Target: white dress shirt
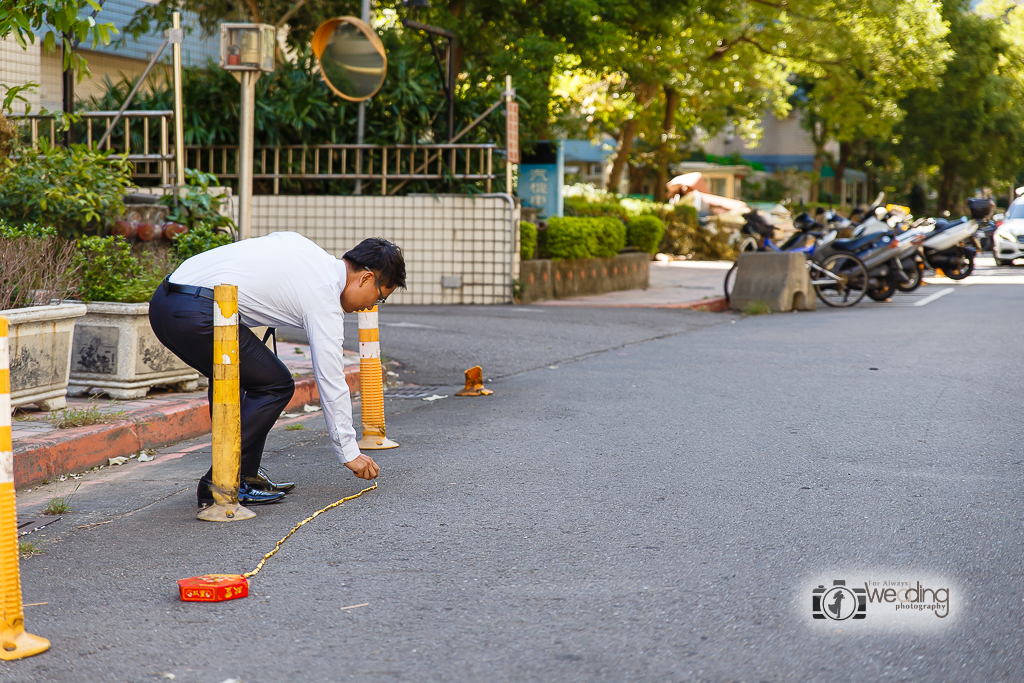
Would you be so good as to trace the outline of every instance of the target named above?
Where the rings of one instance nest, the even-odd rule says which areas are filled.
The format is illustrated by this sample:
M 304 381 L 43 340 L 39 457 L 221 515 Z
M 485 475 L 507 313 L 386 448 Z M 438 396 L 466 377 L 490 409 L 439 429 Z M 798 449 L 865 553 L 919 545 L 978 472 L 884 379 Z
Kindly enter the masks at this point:
M 313 367 L 328 431 L 337 457 L 343 462 L 350 462 L 360 455 L 352 418 L 350 391 L 345 380 L 343 359 L 344 317 L 339 298 L 347 280 L 346 264 L 300 234 L 292 232 L 279 232 L 219 247 L 187 259 L 170 277 L 171 283 L 212 288 L 222 283 L 238 286 L 238 305 L 241 323 L 247 326 L 287 326 L 304 328 L 310 343 Z

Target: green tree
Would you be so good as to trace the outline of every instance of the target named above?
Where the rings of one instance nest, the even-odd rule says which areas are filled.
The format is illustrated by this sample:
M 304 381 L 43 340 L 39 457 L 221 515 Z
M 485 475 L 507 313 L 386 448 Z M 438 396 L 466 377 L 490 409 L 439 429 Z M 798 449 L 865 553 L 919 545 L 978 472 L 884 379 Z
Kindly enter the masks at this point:
M 953 54 L 937 91 L 919 90 L 912 93 L 901 103 L 907 115 L 897 130 L 891 153 L 899 157 L 904 167 L 903 176 L 913 178 L 923 171 L 931 171 L 936 175 L 939 211 L 951 209 L 960 204 L 964 192 L 1015 175 L 1024 164 L 1024 44 L 1024 15 L 1016 8 L 1004 13 L 1007 8 L 1001 3 L 992 3 L 972 12 L 966 0 L 949 0 L 944 6 L 944 15 L 952 27 L 948 38 Z
M 823 124 L 815 127 L 819 138 L 818 168 L 826 144 L 833 139 L 848 141 L 881 133 L 898 120 L 897 102 L 910 88 L 931 86 L 944 63 L 946 46 L 942 39 L 947 30 L 935 0 L 789 0 L 777 3 L 767 0 L 726 3 L 676 4 L 650 21 L 622 28 L 620 42 L 603 45 L 596 55 L 581 62 L 603 80 L 619 71 L 620 101 L 608 109 L 608 121 L 619 112 L 623 115 L 612 133 L 620 143 L 609 186 L 615 187 L 626 156 L 650 157 L 659 172 L 658 186 L 662 185 L 669 155 L 693 141 L 676 132 L 708 134 L 729 125 L 748 138 L 757 137 L 759 118 L 771 109 L 780 115 L 789 109 L 785 98 L 792 90 L 782 80 L 791 73 L 815 87 L 806 89 L 808 108 Z M 632 148 L 635 139 L 640 143 L 635 155 Z
M 617 189 L 622 171 L 629 165 L 633 179 L 653 174 L 656 197 L 663 198 L 671 160 L 695 142 L 728 126 L 747 138 L 757 137 L 759 120 L 767 109 L 783 114 L 789 109 L 785 97 L 790 90 L 778 61 L 747 43 L 720 50 L 732 19 L 718 7 L 702 7 L 694 3 L 639 3 L 632 22 L 619 20 L 619 32 L 595 46 L 584 45 L 577 72 L 563 72 L 558 91 L 566 103 L 558 113 L 565 121 L 585 121 L 584 132 L 596 137 L 605 133 L 616 139 L 617 147 L 608 184 L 609 191 Z
M 840 142 L 840 158 L 833 161 L 837 178 L 841 177 L 856 143 L 862 140 L 887 137 L 902 115 L 899 103 L 911 90 L 935 88 L 949 53 L 945 38 L 949 29 L 938 0 L 862 0 L 821 2 L 808 0 L 784 4 L 786 10 L 771 16 L 757 11 L 766 21 L 757 39 L 759 47 L 783 60 L 803 92 L 799 102 L 804 125 L 810 133 L 816 149 L 810 201 L 817 201 L 818 179 L 824 162 L 826 145 L 833 140 Z

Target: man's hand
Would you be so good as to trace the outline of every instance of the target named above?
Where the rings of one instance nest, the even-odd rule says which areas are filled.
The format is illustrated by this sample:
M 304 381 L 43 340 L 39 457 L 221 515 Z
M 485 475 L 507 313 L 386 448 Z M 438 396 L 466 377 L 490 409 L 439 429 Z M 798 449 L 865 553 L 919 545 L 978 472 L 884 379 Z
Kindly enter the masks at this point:
M 371 458 L 361 453 L 357 458 L 345 464 L 348 468 L 354 472 L 355 476 L 362 479 L 371 480 L 376 478 L 379 474 L 379 467 Z

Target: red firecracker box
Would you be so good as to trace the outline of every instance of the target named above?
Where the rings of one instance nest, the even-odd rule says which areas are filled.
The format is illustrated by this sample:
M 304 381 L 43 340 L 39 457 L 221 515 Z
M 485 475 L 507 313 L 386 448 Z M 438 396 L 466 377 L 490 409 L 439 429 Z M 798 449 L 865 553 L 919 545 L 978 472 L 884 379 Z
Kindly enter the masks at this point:
M 179 580 L 180 596 L 182 601 L 218 602 L 248 597 L 248 581 L 244 576 L 236 574 L 208 574 Z

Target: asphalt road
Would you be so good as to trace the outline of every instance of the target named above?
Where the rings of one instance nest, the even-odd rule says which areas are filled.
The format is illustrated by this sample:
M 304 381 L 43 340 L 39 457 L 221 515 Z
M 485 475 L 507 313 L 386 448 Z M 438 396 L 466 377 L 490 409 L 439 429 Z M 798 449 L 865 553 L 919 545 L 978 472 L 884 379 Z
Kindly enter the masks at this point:
M 253 580 L 250 598 L 219 604 L 181 603 L 175 579 L 209 572 L 246 572 L 301 517 L 362 487 L 331 455 L 319 414 L 304 419 L 305 430 L 273 432 L 265 463 L 273 474 L 299 483 L 282 505 L 257 508 L 257 519 L 224 526 L 194 521 L 194 482 L 210 459 L 202 440 L 166 449 L 155 461 L 89 474 L 72 499 L 75 512 L 33 536 L 45 553 L 21 562 L 25 603 L 28 628 L 54 642 L 46 655 L 0 666 L 0 681 L 247 681 L 950 681 L 1024 681 L 1022 566 L 1020 359 L 1022 292 L 1018 285 L 965 286 L 922 307 L 883 306 L 754 317 L 674 311 L 478 308 L 387 309 L 382 330 L 384 351 L 401 362 L 405 380 L 452 385 L 469 363 L 482 363 L 496 393 L 491 397 L 388 401 L 389 433 L 403 445 L 380 455 L 380 487 L 304 526 Z M 813 585 L 856 576 L 893 579 L 925 577 L 951 588 L 950 617 L 920 626 L 886 619 L 874 604 L 863 622 L 810 619 Z M 24 515 L 32 513 L 65 482 L 18 496 Z

